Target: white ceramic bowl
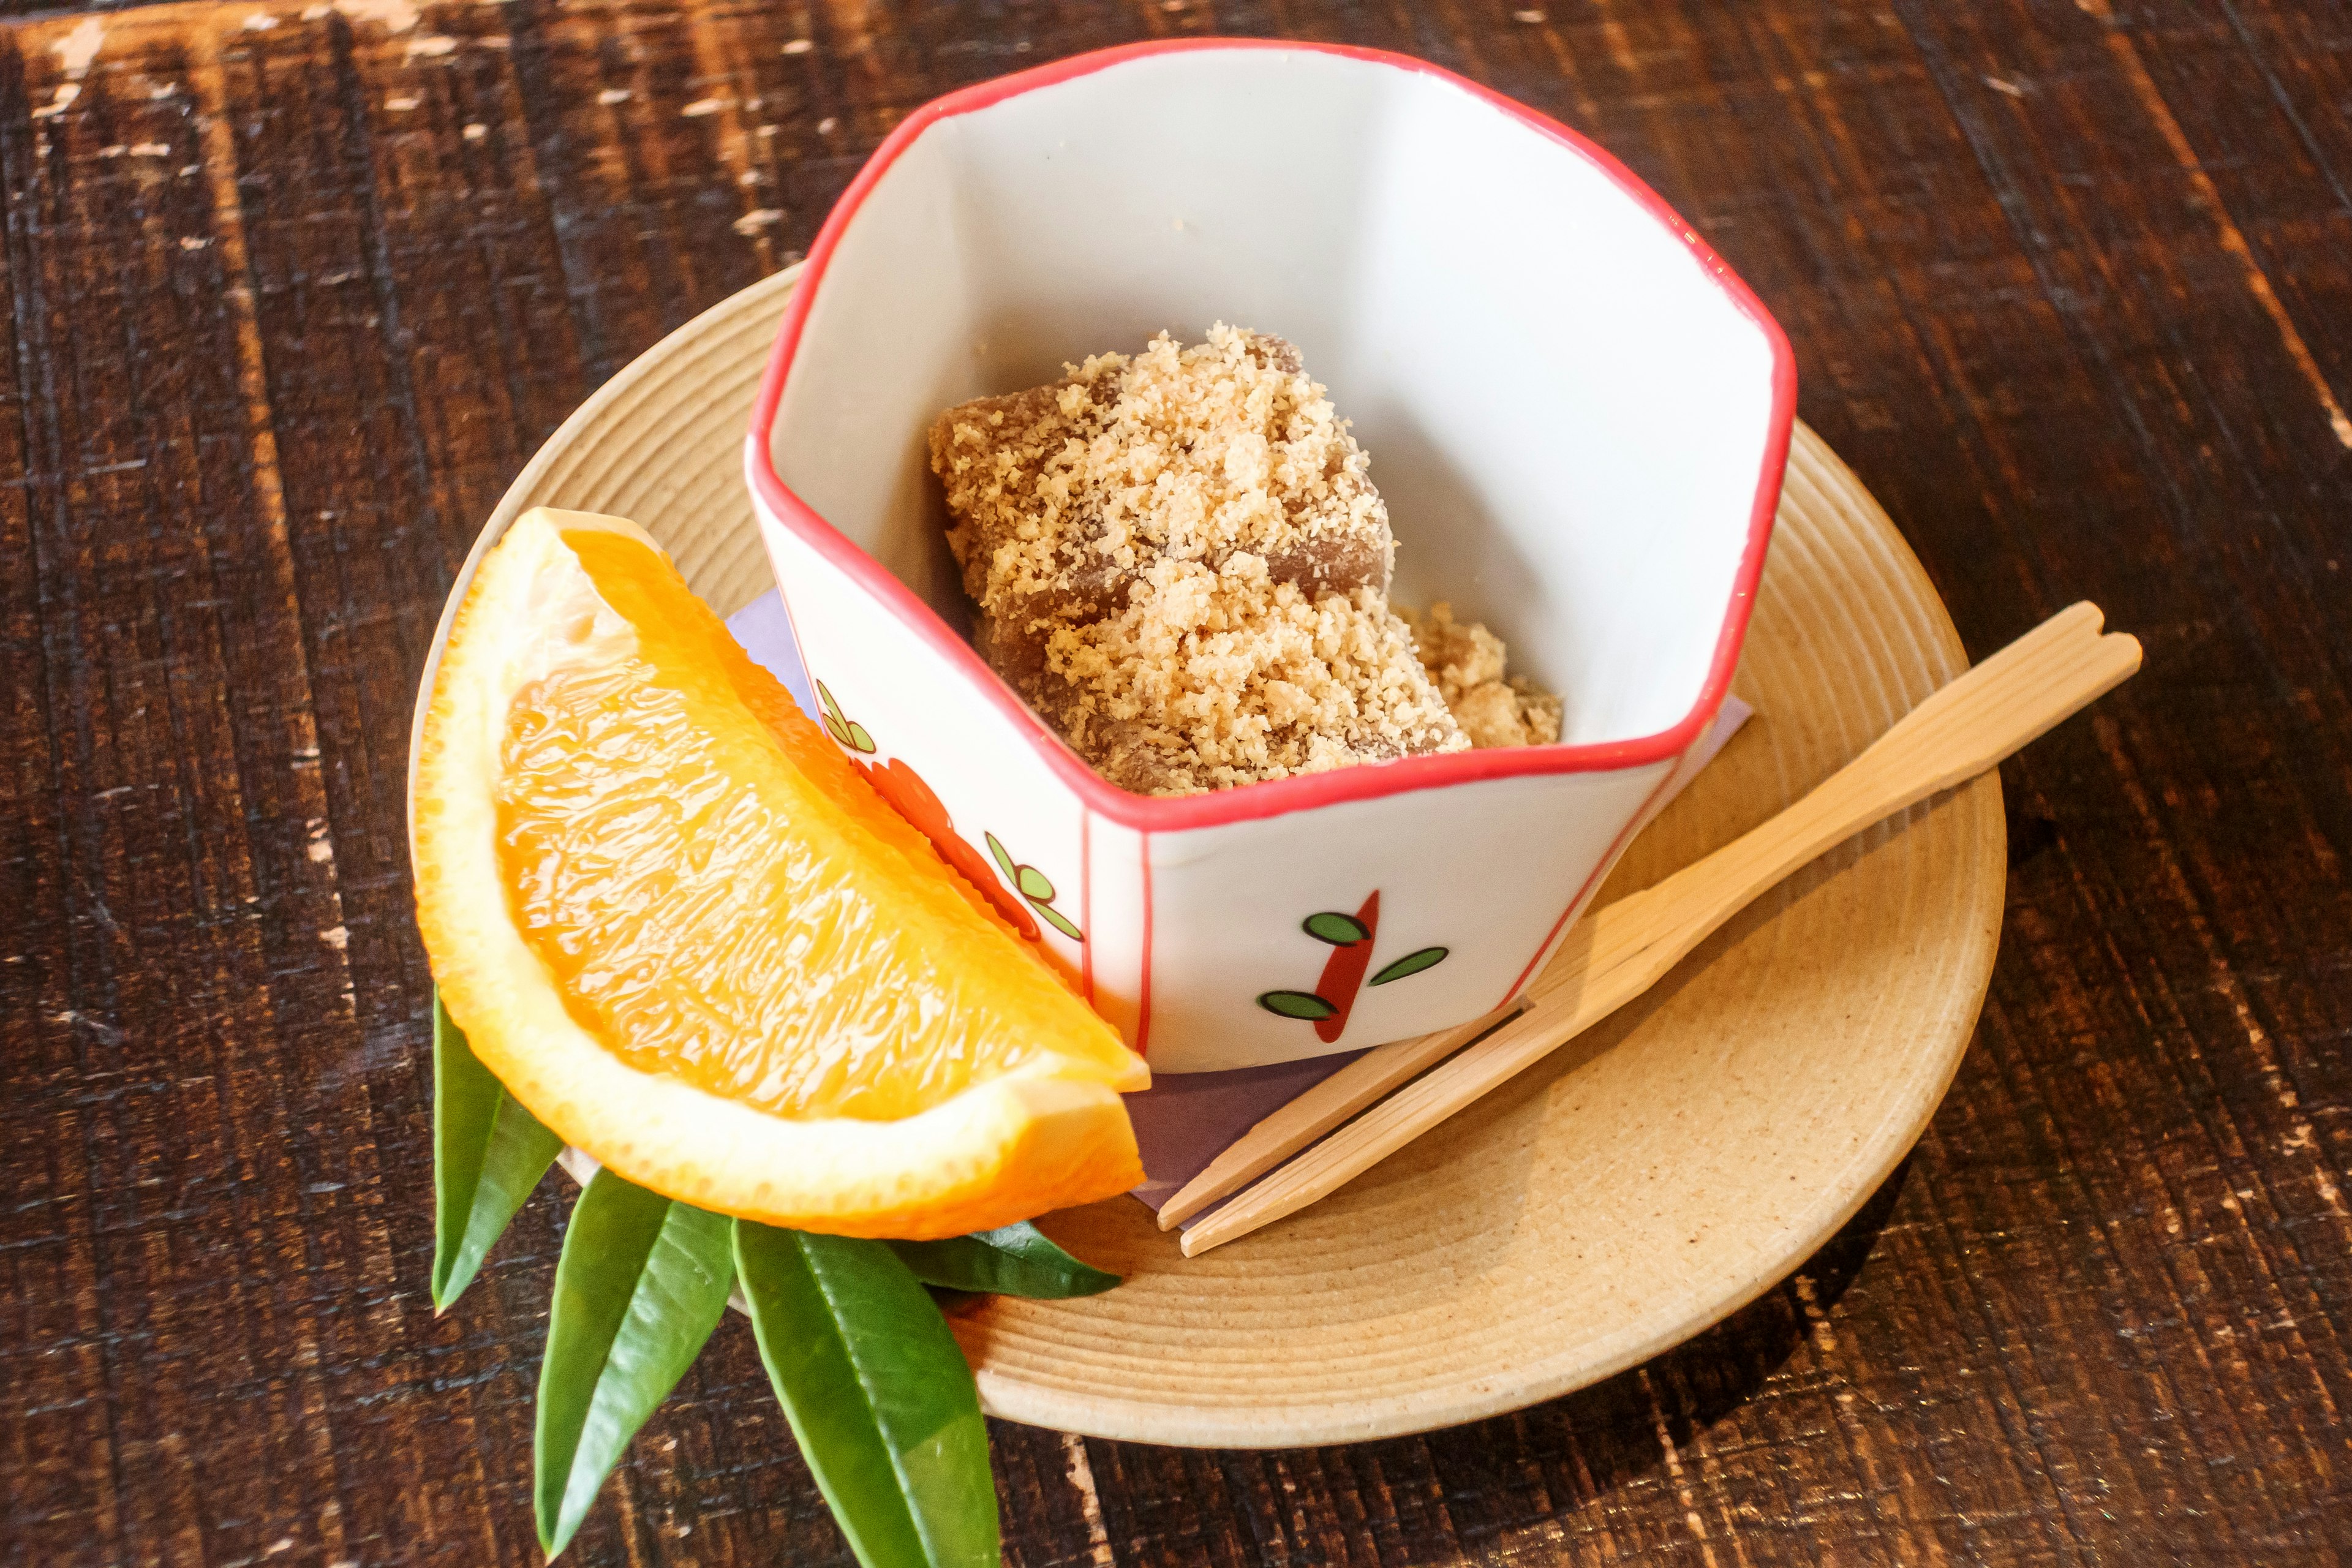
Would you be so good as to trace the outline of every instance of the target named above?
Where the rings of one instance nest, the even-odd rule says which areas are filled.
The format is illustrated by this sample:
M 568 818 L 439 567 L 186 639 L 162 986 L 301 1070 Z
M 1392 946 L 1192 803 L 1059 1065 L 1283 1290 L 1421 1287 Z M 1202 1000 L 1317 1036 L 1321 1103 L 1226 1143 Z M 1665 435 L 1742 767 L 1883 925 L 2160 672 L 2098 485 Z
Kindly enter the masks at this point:
M 1083 977 L 1092 1000 L 1162 1072 L 1223 1069 L 1378 1044 L 1465 1021 L 1502 1005 L 1532 976 L 1643 819 L 1728 689 L 1774 515 L 1795 402 L 1787 341 L 1753 296 L 1657 197 L 1591 142 L 1517 105 L 1419 61 L 1350 48 L 1206 40 L 1108 50 L 972 88 L 917 110 L 877 152 L 823 227 L 779 332 L 745 454 L 757 511 L 805 667 L 830 695 L 837 734 L 912 797 L 936 796 L 929 826 Z M 1395 595 L 1409 604 L 1444 598 L 1506 637 L 1515 663 L 1564 699 L 1562 744 L 1407 759 L 1181 798 L 1139 797 L 1097 777 L 973 654 L 923 436 L 946 405 L 1045 382 L 1089 352 L 1134 350 L 1163 327 L 1192 342 L 1220 319 L 1290 338 L 1359 434 L 1400 540 Z M 1261 998 L 1329 992 L 1332 1017 L 1286 1016 Z M 1346 921 L 1360 920 L 1372 952 L 1340 952 Z

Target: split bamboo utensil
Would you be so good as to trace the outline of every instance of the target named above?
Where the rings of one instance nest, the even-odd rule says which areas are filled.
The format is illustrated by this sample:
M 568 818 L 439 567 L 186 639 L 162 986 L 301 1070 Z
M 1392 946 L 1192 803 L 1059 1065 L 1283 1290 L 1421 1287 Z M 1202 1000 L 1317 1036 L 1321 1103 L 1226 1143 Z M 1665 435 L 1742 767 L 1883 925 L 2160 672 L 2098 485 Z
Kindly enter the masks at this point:
M 1477 1100 L 1643 992 L 1749 901 L 1829 848 L 1885 817 L 1984 772 L 2130 676 L 2141 662 L 2137 641 L 2123 634 L 2102 635 L 2103 613 L 2086 601 L 2069 607 L 1927 698 L 1864 752 L 1801 800 L 1735 841 L 1653 887 L 1586 917 L 1528 991 L 1517 1016 L 1496 1016 L 1372 1052 L 1256 1125 L 1162 1208 L 1161 1226 L 1172 1226 L 1269 1170 L 1274 1171 L 1183 1236 L 1182 1252 L 1193 1257 L 1305 1208 Z

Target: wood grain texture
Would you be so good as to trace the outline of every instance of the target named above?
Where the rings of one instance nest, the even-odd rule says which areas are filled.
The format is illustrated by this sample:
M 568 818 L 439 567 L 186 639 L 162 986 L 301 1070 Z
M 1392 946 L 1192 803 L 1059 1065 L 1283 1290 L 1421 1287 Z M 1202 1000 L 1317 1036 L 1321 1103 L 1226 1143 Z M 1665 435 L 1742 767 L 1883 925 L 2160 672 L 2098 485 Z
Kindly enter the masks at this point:
M 561 1208 L 543 1195 L 447 1320 L 428 1310 L 425 970 L 407 908 L 400 784 L 412 681 L 449 577 L 505 483 L 571 407 L 669 327 L 798 255 L 866 151 L 926 97 L 1023 64 L 1128 38 L 1208 31 L 1343 39 L 1425 54 L 1595 134 L 1654 184 L 1759 291 L 1798 346 L 1804 414 L 1888 505 L 1979 655 L 2081 596 L 2147 644 L 2141 677 L 2002 769 L 2013 840 L 2007 929 L 1977 1042 L 1917 1153 L 1822 1255 L 1730 1321 L 1634 1372 L 1532 1411 L 1424 1437 L 1280 1453 L 1180 1452 L 994 1426 L 1013 1563 L 2335 1563 L 2352 1552 L 2352 455 L 2334 426 L 2352 390 L 2352 29 L 2317 0 L 1874 1 L 1255 3 L 418 4 L 252 2 L 40 16 L 0 35 L 0 180 L 6 204 L 0 483 L 0 1067 L 13 1122 L 0 1152 L 0 1466 L 7 1478 L 0 1558 L 30 1563 L 478 1563 L 529 1561 L 529 1401 Z M 847 1562 L 736 1324 L 656 1418 L 572 1550 L 581 1563 Z

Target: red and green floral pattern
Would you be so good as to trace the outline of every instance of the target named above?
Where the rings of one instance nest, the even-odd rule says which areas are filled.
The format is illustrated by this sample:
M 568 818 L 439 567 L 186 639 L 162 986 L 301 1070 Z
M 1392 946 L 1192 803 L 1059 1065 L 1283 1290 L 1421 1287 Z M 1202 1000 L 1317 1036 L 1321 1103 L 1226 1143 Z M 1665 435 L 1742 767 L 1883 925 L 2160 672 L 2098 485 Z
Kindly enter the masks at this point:
M 1334 911 L 1318 911 L 1301 921 L 1304 933 L 1333 948 L 1314 991 L 1272 990 L 1256 997 L 1259 1006 L 1280 1016 L 1313 1022 L 1319 1041 L 1335 1044 L 1344 1032 L 1357 996 L 1364 984 L 1381 985 L 1415 975 L 1442 963 L 1451 951 L 1444 946 L 1423 947 L 1394 960 L 1366 978 L 1374 951 L 1381 896 L 1376 889 L 1353 915 Z
M 1080 943 L 1087 940 L 1078 926 L 1053 905 L 1057 893 L 1052 881 L 1034 866 L 1015 862 L 993 833 L 983 833 L 990 855 L 986 857 L 958 834 L 943 804 L 911 766 L 898 757 L 883 763 L 866 760 L 877 751 L 872 736 L 863 726 L 847 719 L 824 683 L 816 681 L 824 729 L 851 755 L 850 761 L 896 810 L 928 838 L 943 859 L 967 879 L 1027 941 L 1040 941 L 1041 932 L 1032 910 L 1062 934 Z
M 1086 939 L 1077 926 L 1052 906 L 1056 894 L 1054 884 L 1033 865 L 1014 863 L 1002 843 L 992 833 L 983 833 L 987 847 L 999 870 L 1038 915 L 1068 938 L 1082 942 Z

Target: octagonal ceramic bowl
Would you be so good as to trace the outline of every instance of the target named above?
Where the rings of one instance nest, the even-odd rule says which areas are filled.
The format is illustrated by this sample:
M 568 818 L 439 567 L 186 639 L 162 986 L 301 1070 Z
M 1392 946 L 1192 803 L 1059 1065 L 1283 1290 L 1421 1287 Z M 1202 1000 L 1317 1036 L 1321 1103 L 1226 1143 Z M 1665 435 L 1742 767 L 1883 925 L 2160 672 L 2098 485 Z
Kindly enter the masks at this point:
M 824 225 L 782 321 L 745 453 L 757 513 L 805 667 L 822 688 L 829 730 L 917 806 L 954 859 L 998 879 L 998 893 L 1084 981 L 1093 1002 L 1161 1072 L 1229 1068 L 1381 1043 L 1468 1020 L 1507 1002 L 1536 972 L 1664 791 L 1727 692 L 1763 563 L 1793 418 L 1794 372 L 1786 339 L 1750 293 L 1663 203 L 1604 153 L 1556 123 L 1422 62 L 1360 50 L 1208 40 L 1108 51 L 981 86 L 919 110 L 880 148 Z M 973 653 L 923 433 L 946 405 L 1053 379 L 1065 363 L 1171 331 L 1191 342 L 1219 320 L 1289 337 L 1356 428 L 1400 539 L 1396 596 L 1485 620 L 1566 707 L 1560 745 L 1415 758 L 1178 798 L 1139 797 L 1101 781 Z

